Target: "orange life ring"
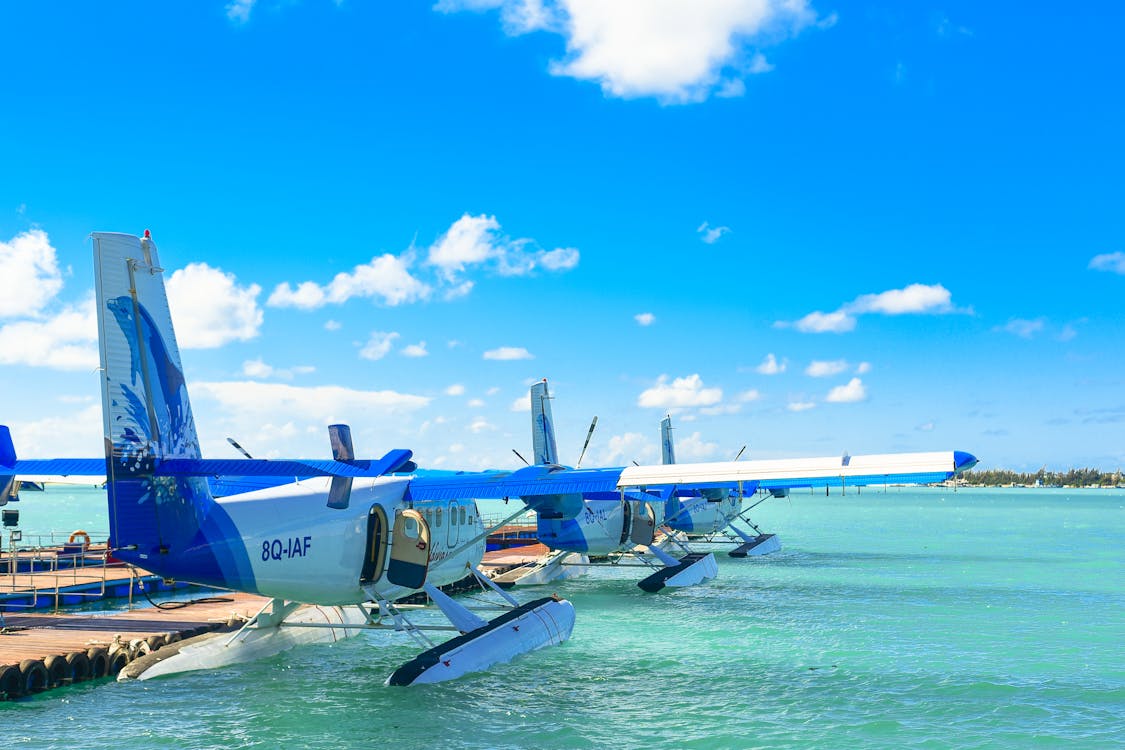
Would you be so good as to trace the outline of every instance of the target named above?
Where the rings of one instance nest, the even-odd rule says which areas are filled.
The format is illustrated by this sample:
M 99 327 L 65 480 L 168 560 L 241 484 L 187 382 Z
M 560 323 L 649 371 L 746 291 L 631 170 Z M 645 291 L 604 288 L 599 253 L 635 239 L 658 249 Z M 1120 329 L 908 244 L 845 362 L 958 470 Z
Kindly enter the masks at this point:
M 75 531 L 69 536 L 68 543 L 73 544 L 81 538 L 83 547 L 89 547 L 91 543 L 91 539 L 89 535 L 86 531 L 80 529 Z

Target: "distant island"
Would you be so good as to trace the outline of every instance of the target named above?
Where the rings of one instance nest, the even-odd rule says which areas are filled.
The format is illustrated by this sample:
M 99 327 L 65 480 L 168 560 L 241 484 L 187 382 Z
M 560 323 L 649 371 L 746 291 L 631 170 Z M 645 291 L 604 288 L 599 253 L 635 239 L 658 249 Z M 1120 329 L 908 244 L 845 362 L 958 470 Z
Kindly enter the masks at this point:
M 1045 467 L 1033 473 L 1022 473 L 1004 469 L 974 470 L 966 472 L 959 478 L 963 484 L 974 486 L 1028 486 L 1051 487 L 1121 487 L 1123 482 L 1121 470 L 1106 472 L 1091 468 L 1070 469 L 1065 472 L 1046 471 Z

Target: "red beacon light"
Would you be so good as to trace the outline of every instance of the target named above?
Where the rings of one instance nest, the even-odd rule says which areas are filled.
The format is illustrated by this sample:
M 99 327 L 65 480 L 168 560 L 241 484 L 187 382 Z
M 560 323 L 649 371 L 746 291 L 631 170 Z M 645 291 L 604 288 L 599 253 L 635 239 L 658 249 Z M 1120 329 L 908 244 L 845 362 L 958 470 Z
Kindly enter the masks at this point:
M 143 235 L 144 239 L 151 239 L 151 233 L 149 229 L 145 229 Z

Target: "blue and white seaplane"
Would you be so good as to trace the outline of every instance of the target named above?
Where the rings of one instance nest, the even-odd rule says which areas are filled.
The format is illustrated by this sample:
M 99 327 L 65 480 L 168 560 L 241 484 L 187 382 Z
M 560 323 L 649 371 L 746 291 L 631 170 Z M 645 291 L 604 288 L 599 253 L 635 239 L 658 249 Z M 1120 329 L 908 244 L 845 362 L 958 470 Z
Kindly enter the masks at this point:
M 665 525 L 670 529 L 683 533 L 689 543 L 736 543 L 735 547 L 728 552 L 729 556 L 737 558 L 766 555 L 781 550 L 780 540 L 776 534 L 764 533 L 749 517 L 749 511 L 770 497 L 783 497 L 788 495 L 788 488 L 759 489 L 763 496 L 748 507 L 744 505 L 746 499 L 736 490 L 720 488 L 684 488 L 667 489 Z M 662 465 L 676 464 L 671 419 L 669 414 L 661 422 Z M 735 520 L 740 520 L 750 527 L 752 534 L 735 525 Z
M 770 482 L 795 486 L 942 481 L 975 464 L 973 456 L 953 452 L 852 458 L 850 465 L 791 462 L 788 475 L 757 471 L 751 462 L 598 469 L 566 469 L 556 464 L 528 466 L 517 471 L 416 478 L 410 450 L 392 450 L 378 460 L 357 460 L 346 426 L 330 426 L 332 460 L 202 459 L 155 245 L 146 229 L 144 237 L 113 233 L 93 233 L 105 444 L 105 459 L 17 460 L 8 429 L 0 428 L 0 506 L 8 500 L 20 477 L 77 477 L 106 482 L 113 557 L 168 578 L 263 595 L 270 601 L 237 633 L 184 646 L 140 677 L 222 666 L 272 655 L 301 643 L 334 640 L 370 629 L 406 632 L 427 649 L 388 677 L 388 685 L 407 685 L 452 679 L 568 639 L 575 619 L 571 603 L 550 596 L 521 604 L 500 590 L 506 611 L 487 622 L 437 589 L 471 574 L 490 586 L 478 569 L 487 536 L 473 498 L 516 499 L 561 527 L 585 512 L 584 496 L 612 492 L 644 526 L 655 527 L 655 511 L 640 499 L 652 488 L 687 485 L 739 488 Z M 416 626 L 396 599 L 424 590 L 450 622 L 449 626 Z M 241 477 L 260 489 L 216 499 L 206 480 L 216 477 Z M 459 635 L 434 645 L 427 633 L 444 629 Z

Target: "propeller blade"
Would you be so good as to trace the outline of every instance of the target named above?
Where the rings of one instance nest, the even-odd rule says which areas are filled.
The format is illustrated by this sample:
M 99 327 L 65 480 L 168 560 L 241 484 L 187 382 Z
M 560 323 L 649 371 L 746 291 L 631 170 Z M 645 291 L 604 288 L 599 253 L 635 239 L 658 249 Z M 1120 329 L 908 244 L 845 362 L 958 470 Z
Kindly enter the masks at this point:
M 598 421 L 598 417 L 594 416 L 589 428 L 585 441 L 576 465 L 576 468 L 580 467 L 586 451 L 596 427 Z
M 236 441 L 232 437 L 227 437 L 227 442 L 231 445 L 248 459 L 253 460 L 251 455 Z

